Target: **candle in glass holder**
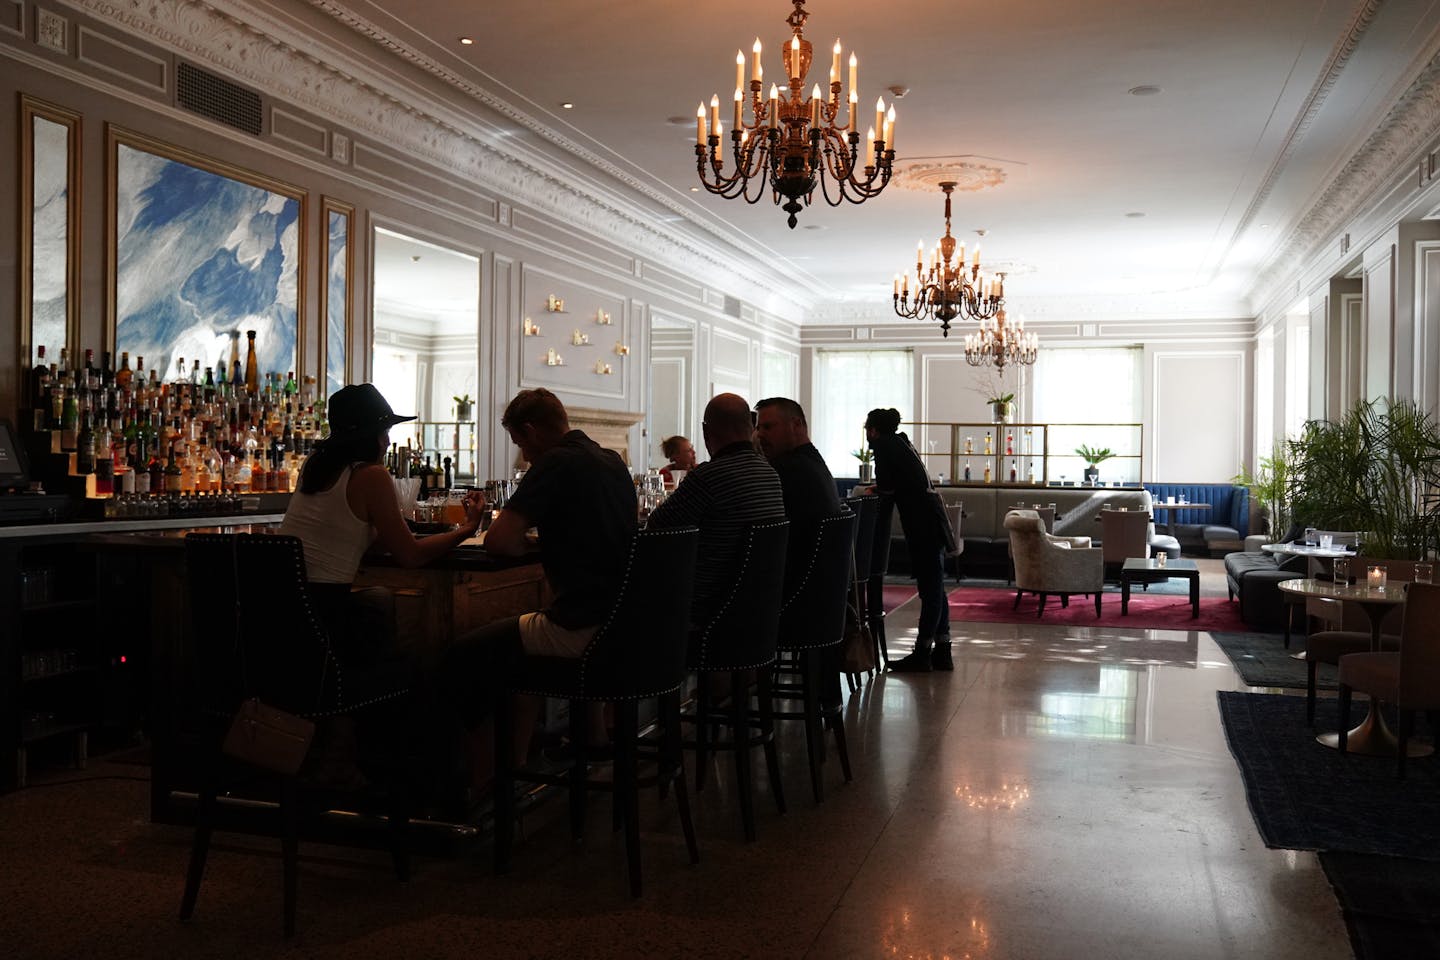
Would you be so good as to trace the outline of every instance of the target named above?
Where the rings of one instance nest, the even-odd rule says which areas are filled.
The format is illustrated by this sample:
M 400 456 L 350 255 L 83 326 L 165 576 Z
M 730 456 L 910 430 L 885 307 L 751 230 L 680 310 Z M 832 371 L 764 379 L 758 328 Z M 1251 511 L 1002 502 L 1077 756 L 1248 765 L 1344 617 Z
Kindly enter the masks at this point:
M 1373 589 L 1384 590 L 1386 585 L 1386 568 L 1379 566 L 1370 566 L 1367 570 L 1367 585 Z

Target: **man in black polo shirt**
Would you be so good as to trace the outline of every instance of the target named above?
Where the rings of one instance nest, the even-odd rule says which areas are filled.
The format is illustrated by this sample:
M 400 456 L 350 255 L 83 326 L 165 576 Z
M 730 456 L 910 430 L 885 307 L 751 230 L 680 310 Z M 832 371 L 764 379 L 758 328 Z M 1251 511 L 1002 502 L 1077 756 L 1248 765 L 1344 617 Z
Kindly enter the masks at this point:
M 792 399 L 776 397 L 762 400 L 757 405 L 756 435 L 762 451 L 780 478 L 786 511 L 791 523 L 791 545 L 813 542 L 820 520 L 840 513 L 841 507 L 835 481 L 823 458 L 808 436 L 808 427 L 803 408 Z M 801 550 L 790 550 L 788 568 L 794 572 L 802 554 Z
M 692 609 L 692 624 L 704 625 L 716 614 L 738 576 L 746 529 L 753 524 L 785 520 L 786 512 L 779 477 L 752 446 L 749 404 L 738 395 L 727 393 L 714 396 L 704 411 L 703 436 L 710 460 L 687 473 L 683 483 L 649 516 L 650 527 L 695 525 L 701 530 Z
M 520 654 L 579 658 L 619 595 L 637 522 L 637 501 L 633 480 L 617 453 L 600 447 L 580 430 L 571 430 L 563 403 L 551 392 L 542 388 L 521 391 L 507 406 L 501 422 L 531 467 L 485 534 L 486 551 L 497 556 L 517 556 L 527 551 L 526 531 L 533 526 L 538 530 L 541 561 L 554 598 L 546 609 L 502 620 L 459 638 L 446 655 L 439 681 L 465 725 L 472 730 L 491 715 L 501 683 Z M 492 739 L 482 729 L 470 738 L 472 778 L 476 787 L 485 788 L 493 775 Z M 525 758 L 539 701 L 520 697 L 516 715 L 516 757 Z

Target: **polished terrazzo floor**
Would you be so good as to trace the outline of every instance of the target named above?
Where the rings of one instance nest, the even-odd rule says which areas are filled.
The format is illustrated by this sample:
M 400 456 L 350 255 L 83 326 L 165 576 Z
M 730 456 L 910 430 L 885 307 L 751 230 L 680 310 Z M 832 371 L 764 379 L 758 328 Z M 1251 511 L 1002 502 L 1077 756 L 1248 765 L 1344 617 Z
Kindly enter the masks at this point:
M 607 804 L 592 807 L 587 845 L 571 847 L 562 815 L 532 814 L 510 877 L 490 876 L 484 848 L 454 859 L 418 858 L 412 883 L 397 885 L 383 855 L 319 845 L 302 848 L 299 936 L 289 945 L 279 936 L 279 862 L 272 842 L 230 835 L 214 851 L 194 923 L 175 921 L 189 835 L 146 822 L 146 784 L 125 778 L 45 785 L 0 798 L 0 954 L 9 957 L 233 956 L 929 958 L 1023 960 L 1086 958 L 1337 958 L 1351 956 L 1340 912 L 1313 854 L 1265 849 L 1252 823 L 1240 778 L 1220 730 L 1214 691 L 1242 687 L 1224 655 L 1205 634 L 955 624 L 955 673 L 882 677 L 850 698 L 847 716 L 856 780 L 847 786 L 831 762 L 824 805 L 810 803 L 799 730 L 784 735 L 789 815 L 776 816 L 757 761 L 759 842 L 742 842 L 727 762 L 696 801 L 703 861 L 688 865 L 672 805 L 643 800 L 646 893 L 637 903 L 626 896 L 622 845 L 609 833 Z M 913 600 L 891 617 L 892 646 L 902 650 L 916 611 Z M 101 763 L 85 776 L 144 777 L 144 768 Z

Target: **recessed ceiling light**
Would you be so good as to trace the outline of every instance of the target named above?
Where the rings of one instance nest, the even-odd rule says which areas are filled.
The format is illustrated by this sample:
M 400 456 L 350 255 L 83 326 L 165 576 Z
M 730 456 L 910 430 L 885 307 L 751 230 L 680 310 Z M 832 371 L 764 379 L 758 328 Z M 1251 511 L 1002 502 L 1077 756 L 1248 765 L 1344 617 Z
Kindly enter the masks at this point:
M 823 225 L 815 224 L 806 224 L 803 229 L 815 231 L 827 229 Z
M 1148 96 L 1153 96 L 1161 93 L 1162 88 L 1155 85 L 1140 85 L 1131 88 L 1127 91 L 1130 95 L 1143 97 Z
M 416 263 L 420 262 L 422 258 L 420 255 L 412 255 L 411 260 Z
M 692 186 L 689 188 L 690 192 L 699 192 L 699 187 L 697 186 Z
M 1135 211 L 1124 213 L 1125 218 L 1137 219 L 1146 217 L 1145 212 Z
M 1260 229 L 1269 229 L 1270 225 L 1269 223 L 1261 223 L 1258 225 Z
M 459 38 L 459 42 L 463 45 L 469 46 L 474 44 L 473 38 L 467 36 L 463 36 Z
M 560 103 L 561 108 L 569 110 L 574 108 L 574 103 L 569 101 Z

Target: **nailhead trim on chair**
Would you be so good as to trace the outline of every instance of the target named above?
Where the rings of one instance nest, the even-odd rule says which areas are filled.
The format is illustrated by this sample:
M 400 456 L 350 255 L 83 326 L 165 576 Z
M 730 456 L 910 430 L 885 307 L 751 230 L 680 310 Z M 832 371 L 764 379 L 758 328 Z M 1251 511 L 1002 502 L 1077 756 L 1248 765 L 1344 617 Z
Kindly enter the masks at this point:
M 755 531 L 763 529 L 772 529 L 788 526 L 788 520 L 770 523 L 752 525 L 749 530 L 746 541 L 744 557 L 734 587 L 719 611 L 714 616 L 701 634 L 700 653 L 701 664 L 698 669 L 710 669 L 703 665 L 708 660 L 707 653 L 710 637 L 715 625 L 729 608 L 739 597 L 740 584 L 745 580 L 744 575 L 750 564 Z M 738 670 L 757 669 L 773 662 L 774 656 L 766 660 L 742 666 L 726 666 L 727 670 Z
M 594 695 L 587 693 L 587 683 L 586 674 L 595 644 L 604 636 L 611 625 L 627 594 L 635 564 L 637 548 L 641 538 L 683 535 L 690 535 L 698 530 L 692 526 L 639 530 L 633 537 L 620 589 L 603 625 L 597 630 L 581 655 L 578 691 L 568 691 L 562 694 L 547 690 L 517 689 L 516 693 L 538 696 L 563 696 L 568 699 L 613 701 L 642 700 L 657 697 L 678 689 L 683 681 L 662 689 L 628 696 Z
M 781 607 L 782 613 L 803 593 L 818 557 L 820 544 L 824 538 L 821 534 L 825 525 L 854 515 L 847 509 L 831 517 L 825 517 L 820 521 L 821 527 L 816 536 L 814 548 L 804 574 L 789 598 L 785 600 Z

